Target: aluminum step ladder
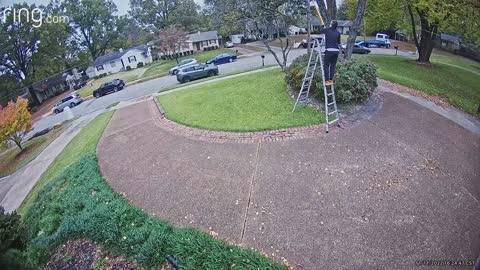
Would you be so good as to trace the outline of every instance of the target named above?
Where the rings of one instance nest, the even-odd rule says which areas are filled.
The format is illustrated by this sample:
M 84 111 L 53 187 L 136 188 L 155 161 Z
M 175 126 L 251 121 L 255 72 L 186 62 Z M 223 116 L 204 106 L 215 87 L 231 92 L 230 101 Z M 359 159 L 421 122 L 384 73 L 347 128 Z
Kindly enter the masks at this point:
M 329 125 L 335 123 L 339 124 L 339 116 L 335 96 L 334 85 L 325 85 L 325 79 L 324 72 L 322 55 L 321 51 L 322 47 L 320 43 L 317 39 L 314 39 L 312 49 L 309 58 L 307 69 L 305 73 L 301 88 L 298 95 L 292 112 L 294 112 L 299 104 L 305 102 L 308 98 L 315 73 L 318 64 L 320 65 L 321 69 L 322 80 L 324 93 L 325 105 L 326 128 L 326 132 L 329 133 Z

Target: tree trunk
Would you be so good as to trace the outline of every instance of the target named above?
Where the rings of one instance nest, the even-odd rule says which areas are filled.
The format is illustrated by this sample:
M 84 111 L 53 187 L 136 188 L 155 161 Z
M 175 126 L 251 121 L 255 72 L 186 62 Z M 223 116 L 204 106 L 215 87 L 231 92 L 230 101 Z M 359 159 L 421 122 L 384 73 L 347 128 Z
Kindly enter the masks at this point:
M 431 60 L 429 60 L 433 50 L 434 44 L 434 40 L 436 36 L 437 29 L 436 25 L 433 25 L 429 23 L 422 13 L 419 12 L 420 16 L 421 26 L 421 30 L 419 46 L 418 48 L 419 56 L 416 63 L 423 64 L 429 64 Z
M 359 0 L 358 2 L 356 16 L 352 24 L 352 28 L 351 28 L 347 42 L 347 46 L 345 50 L 344 58 L 346 59 L 350 59 L 351 58 L 355 40 L 364 16 L 366 8 L 367 0 Z
M 420 39 L 419 41 L 416 32 L 416 24 L 412 8 L 412 6 L 409 2 L 407 5 L 407 9 L 409 13 L 411 26 L 412 26 L 412 32 L 417 50 L 418 50 L 419 56 L 416 63 L 423 64 L 430 64 L 430 57 L 433 50 L 434 44 L 434 40 L 438 31 L 438 27 L 436 23 L 430 24 L 426 18 L 427 14 L 423 11 L 417 8 L 416 10 L 420 18 L 421 28 Z
M 18 141 L 14 139 L 11 140 L 19 147 L 20 151 L 23 151 L 23 148 L 21 144 L 21 141 Z
M 324 25 L 327 26 L 329 25 L 328 14 L 325 4 L 324 0 L 316 0 L 316 2 L 319 8 L 320 12 L 321 15 L 324 22 Z
M 337 7 L 336 6 L 336 0 L 327 0 L 327 5 L 328 19 L 329 21 L 336 20 Z

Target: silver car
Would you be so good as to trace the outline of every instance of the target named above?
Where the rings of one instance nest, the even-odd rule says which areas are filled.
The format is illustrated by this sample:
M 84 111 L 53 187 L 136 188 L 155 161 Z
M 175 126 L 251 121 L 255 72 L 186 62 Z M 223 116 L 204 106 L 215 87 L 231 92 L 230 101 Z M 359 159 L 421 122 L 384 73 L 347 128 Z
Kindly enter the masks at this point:
M 82 97 L 80 97 L 77 93 L 73 93 L 75 94 L 72 94 L 63 98 L 55 104 L 53 108 L 53 112 L 56 114 L 61 112 L 65 109 L 64 108 L 68 106 L 68 107 L 72 108 L 77 105 L 83 102 L 84 101 Z
M 197 60 L 195 59 L 185 59 L 179 63 L 174 67 L 169 70 L 169 73 L 172 75 L 176 75 L 179 70 L 186 67 L 198 64 Z
M 218 68 L 216 65 L 212 64 L 199 64 L 192 66 L 179 70 L 176 75 L 178 81 L 182 83 L 185 83 L 196 79 L 218 75 Z

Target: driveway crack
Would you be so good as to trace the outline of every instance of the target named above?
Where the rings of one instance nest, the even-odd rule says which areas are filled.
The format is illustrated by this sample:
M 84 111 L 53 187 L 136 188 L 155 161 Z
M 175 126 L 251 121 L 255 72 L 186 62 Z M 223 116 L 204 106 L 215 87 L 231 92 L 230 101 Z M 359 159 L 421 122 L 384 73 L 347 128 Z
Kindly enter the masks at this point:
M 258 142 L 256 148 L 254 170 L 251 179 L 250 178 L 249 191 L 248 198 L 246 208 L 243 225 L 241 234 L 240 243 L 243 243 L 246 227 L 246 223 L 247 221 L 249 209 L 251 204 L 252 194 L 258 167 L 259 159 L 259 152 L 261 148 L 261 142 Z

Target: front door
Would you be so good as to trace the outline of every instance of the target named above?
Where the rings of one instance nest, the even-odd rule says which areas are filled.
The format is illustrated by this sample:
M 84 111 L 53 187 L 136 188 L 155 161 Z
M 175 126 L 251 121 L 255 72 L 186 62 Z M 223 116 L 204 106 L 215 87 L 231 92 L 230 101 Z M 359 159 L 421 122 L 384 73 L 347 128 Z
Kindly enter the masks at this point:
M 198 41 L 196 44 L 196 50 L 199 51 L 200 51 L 200 44 Z

